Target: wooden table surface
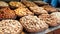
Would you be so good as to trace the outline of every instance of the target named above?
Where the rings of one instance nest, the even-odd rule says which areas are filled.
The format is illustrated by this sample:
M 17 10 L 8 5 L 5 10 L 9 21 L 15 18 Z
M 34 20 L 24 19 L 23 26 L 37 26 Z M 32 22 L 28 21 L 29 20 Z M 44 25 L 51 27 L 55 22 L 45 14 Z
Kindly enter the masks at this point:
M 60 28 L 58 29 L 48 33 L 46 34 L 60 34 Z

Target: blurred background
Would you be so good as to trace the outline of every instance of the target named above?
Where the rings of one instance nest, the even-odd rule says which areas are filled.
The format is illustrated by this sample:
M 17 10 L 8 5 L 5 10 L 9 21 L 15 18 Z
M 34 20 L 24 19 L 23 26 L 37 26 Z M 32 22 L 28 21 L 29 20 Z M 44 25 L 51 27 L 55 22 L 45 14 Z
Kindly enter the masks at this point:
M 52 6 L 54 7 L 58 7 L 59 9 L 60 5 L 60 0 L 29 0 L 30 1 L 43 1 L 48 3 Z M 7 1 L 5 2 L 14 1 L 22 1 L 20 0 L 0 0 L 1 1 Z M 24 1 L 25 0 L 23 0 L 23 1 Z M 27 1 L 28 1 L 28 0 L 27 0 Z

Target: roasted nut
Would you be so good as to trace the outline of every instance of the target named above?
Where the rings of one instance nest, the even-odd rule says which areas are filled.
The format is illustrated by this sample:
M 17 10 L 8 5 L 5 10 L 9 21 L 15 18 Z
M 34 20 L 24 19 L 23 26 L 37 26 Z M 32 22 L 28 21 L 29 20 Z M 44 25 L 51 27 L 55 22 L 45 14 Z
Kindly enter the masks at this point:
M 9 3 L 11 7 L 27 7 L 25 6 L 20 2 L 14 1 L 12 1 Z
M 27 8 L 19 7 L 19 8 L 15 10 L 16 15 L 20 16 L 20 17 L 28 15 L 33 15 L 33 13 Z
M 47 21 L 47 19 L 51 18 L 50 17 L 50 15 L 48 14 L 42 14 L 38 16 L 40 20 Z
M 1 30 L 0 31 L 4 33 L 2 34 L 20 34 L 21 33 L 23 28 L 21 24 L 19 24 L 21 23 L 16 20 L 7 19 L 9 20 L 4 20 L 0 21 L 0 28 Z
M 43 8 L 48 12 L 56 12 L 59 11 L 55 8 L 51 6 L 47 5 L 43 6 Z
M 23 3 L 28 7 L 32 7 L 37 6 L 34 2 L 28 1 L 24 1 L 21 3 Z
M 48 4 L 48 3 L 41 1 L 34 1 L 34 3 L 35 3 L 39 6 L 49 5 Z
M 0 1 L 0 7 L 9 7 L 8 3 L 4 2 L 5 1 Z
M 45 23 L 46 22 L 41 20 L 35 16 L 27 15 L 29 16 L 25 16 L 20 19 L 20 22 L 27 32 L 37 32 L 42 31 L 48 28 L 48 25 Z M 43 26 L 43 27 L 42 28 L 42 26 Z
M 0 9 L 0 20 L 3 19 L 15 19 L 16 17 L 15 12 L 9 8 L 4 8 Z
M 42 14 L 46 14 L 47 12 L 48 11 L 44 10 L 44 8 L 40 7 L 33 6 L 35 7 L 29 7 L 32 12 L 38 15 Z
M 25 34 L 25 32 L 20 33 L 23 34 Z
M 56 26 L 60 24 L 60 12 L 55 12 L 50 14 L 51 18 L 50 23 L 51 21 L 52 26 Z
M 60 12 L 55 12 L 51 13 L 49 16 L 49 14 L 45 14 L 39 15 L 40 20 L 42 20 L 46 22 L 49 26 L 56 26 L 60 24 L 60 14 L 59 16 Z

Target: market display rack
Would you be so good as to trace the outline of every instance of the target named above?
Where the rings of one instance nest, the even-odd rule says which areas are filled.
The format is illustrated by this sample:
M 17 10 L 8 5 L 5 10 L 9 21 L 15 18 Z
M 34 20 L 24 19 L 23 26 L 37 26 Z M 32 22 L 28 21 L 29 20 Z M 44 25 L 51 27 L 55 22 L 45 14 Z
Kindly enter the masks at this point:
M 60 28 L 60 24 L 59 26 L 53 27 L 51 27 L 44 31 L 36 33 L 25 33 L 28 34 L 45 34 L 49 32 L 53 31 Z M 7 1 L 5 2 L 14 1 L 22 1 L 20 0 L 0 0 L 1 1 Z

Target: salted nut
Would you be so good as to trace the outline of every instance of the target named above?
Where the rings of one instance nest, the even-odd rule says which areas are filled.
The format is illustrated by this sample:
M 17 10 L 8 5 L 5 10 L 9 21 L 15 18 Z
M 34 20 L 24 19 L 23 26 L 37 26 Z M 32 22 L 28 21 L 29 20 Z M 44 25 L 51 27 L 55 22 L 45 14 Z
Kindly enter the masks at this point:
M 29 15 L 27 16 L 22 17 L 19 21 L 20 21 L 20 22 L 23 26 L 27 32 L 37 32 L 45 30 L 48 28 L 48 25 L 43 21 L 38 18 L 39 17 Z M 42 26 L 43 26 L 43 27 L 42 28 Z
M 21 24 L 19 24 L 21 23 L 16 20 L 7 19 L 9 20 L 4 20 L 0 21 L 0 34 L 2 33 L 3 34 L 20 34 L 21 33 L 23 28 Z

